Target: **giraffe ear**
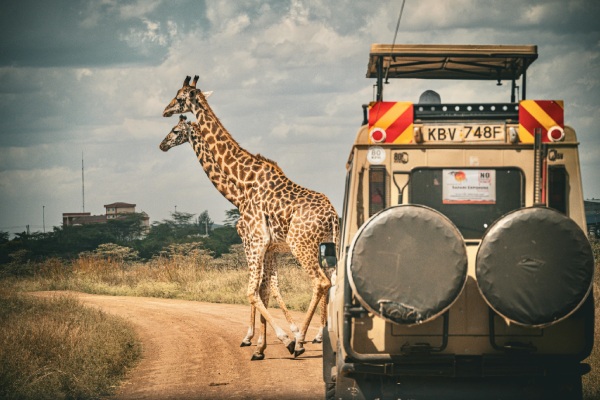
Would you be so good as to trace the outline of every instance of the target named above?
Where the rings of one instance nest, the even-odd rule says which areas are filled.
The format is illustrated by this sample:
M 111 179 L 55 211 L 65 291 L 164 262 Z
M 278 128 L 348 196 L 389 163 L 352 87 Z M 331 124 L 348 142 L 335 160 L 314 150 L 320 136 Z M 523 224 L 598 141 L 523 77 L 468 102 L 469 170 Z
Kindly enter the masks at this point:
M 203 90 L 202 94 L 203 94 L 205 98 L 208 98 L 211 94 L 212 96 L 213 91 L 209 91 L 205 92 Z

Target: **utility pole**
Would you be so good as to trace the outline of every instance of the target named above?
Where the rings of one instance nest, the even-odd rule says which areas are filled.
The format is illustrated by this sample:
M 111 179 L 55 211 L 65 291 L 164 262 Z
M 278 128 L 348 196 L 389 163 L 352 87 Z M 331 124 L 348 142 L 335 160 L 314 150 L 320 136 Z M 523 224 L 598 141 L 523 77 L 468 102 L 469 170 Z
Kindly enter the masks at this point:
M 85 212 L 85 202 L 84 185 L 84 165 L 83 150 L 82 153 L 82 212 Z
M 45 233 L 45 205 L 43 205 L 43 233 Z

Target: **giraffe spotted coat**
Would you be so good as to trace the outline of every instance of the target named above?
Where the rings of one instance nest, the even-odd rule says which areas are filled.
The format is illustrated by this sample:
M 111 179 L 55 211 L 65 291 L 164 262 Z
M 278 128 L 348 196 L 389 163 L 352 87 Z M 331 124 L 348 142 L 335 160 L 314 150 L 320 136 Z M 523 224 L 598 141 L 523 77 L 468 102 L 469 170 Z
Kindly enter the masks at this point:
M 197 76 L 190 85 L 191 77 L 187 77 L 182 87 L 164 111 L 163 116 L 170 116 L 176 113 L 193 112 L 197 119 L 198 129 L 214 159 L 224 173 L 234 182 L 239 191 L 240 226 L 238 230 L 242 239 L 250 272 L 247 294 L 251 305 L 255 306 L 267 323 L 271 325 L 277 336 L 296 357 L 304 352 L 303 344 L 307 329 L 319 301 L 324 300 L 331 284 L 328 277 L 318 264 L 319 243 L 330 241 L 337 243 L 339 235 L 339 225 L 337 213 L 326 196 L 296 184 L 287 177 L 276 164 L 247 152 L 234 140 L 215 115 L 202 92 L 196 88 Z M 271 262 L 273 249 L 285 244 L 311 278 L 313 292 L 307 312 L 299 333 L 294 341 L 276 324 L 260 296 L 261 281 L 265 275 L 265 261 Z M 258 349 L 252 359 L 263 359 L 266 340 Z

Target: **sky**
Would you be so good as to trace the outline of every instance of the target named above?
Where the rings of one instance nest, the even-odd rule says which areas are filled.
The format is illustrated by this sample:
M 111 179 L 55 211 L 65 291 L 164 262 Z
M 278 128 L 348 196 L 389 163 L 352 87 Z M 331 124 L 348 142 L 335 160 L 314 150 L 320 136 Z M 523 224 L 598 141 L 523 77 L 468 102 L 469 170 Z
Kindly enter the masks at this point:
M 162 112 L 188 75 L 199 75 L 198 88 L 214 92 L 208 101 L 224 125 L 244 149 L 276 160 L 289 178 L 301 185 L 326 194 L 341 214 L 347 156 L 362 119 L 361 105 L 373 100 L 373 80 L 365 78 L 371 43 L 392 43 L 402 1 L 256 0 L 220 1 L 174 0 L 21 0 L 1 3 L 0 9 L 0 231 L 16 232 L 49 230 L 62 224 L 62 213 L 87 211 L 96 216 L 105 212 L 104 205 L 115 202 L 134 203 L 155 222 L 170 218 L 173 211 L 197 214 L 206 210 L 217 224 L 233 206 L 216 191 L 202 170 L 189 144 L 162 153 L 157 146 L 177 121 L 177 117 L 162 118 Z M 566 121 L 578 134 L 585 199 L 600 198 L 600 133 L 597 126 L 600 109 L 600 4 L 598 0 L 542 1 L 502 0 L 406 0 L 396 40 L 397 44 L 536 44 L 539 56 L 528 71 L 527 98 L 564 100 Z M 386 85 L 384 99 L 416 102 L 423 89 L 436 89 L 446 102 L 509 101 L 510 84 L 498 88 L 494 82 L 464 82 L 407 80 Z M 84 197 L 82 193 L 82 154 L 84 161 Z

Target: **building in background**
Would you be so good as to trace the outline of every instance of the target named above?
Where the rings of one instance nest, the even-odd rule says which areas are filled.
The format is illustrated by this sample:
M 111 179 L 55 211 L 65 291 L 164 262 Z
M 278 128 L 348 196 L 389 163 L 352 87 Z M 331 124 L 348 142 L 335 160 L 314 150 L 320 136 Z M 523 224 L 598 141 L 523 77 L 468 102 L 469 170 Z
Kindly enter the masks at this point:
M 135 213 L 136 204 L 133 204 L 122 202 L 113 203 L 104 205 L 106 212 L 106 219 L 115 219 L 124 214 Z
M 136 212 L 135 208 L 137 204 L 133 204 L 122 202 L 117 202 L 104 205 L 105 209 L 105 215 L 92 215 L 88 212 L 63 213 L 63 226 L 72 226 L 92 224 L 105 223 L 109 220 L 119 219 Z M 143 211 L 141 212 L 142 218 L 141 222 L 146 233 L 149 229 L 149 215 Z
M 106 215 L 94 215 L 92 216 L 90 212 L 75 212 L 73 213 L 63 213 L 63 226 L 72 226 L 88 224 L 97 223 L 106 223 Z

